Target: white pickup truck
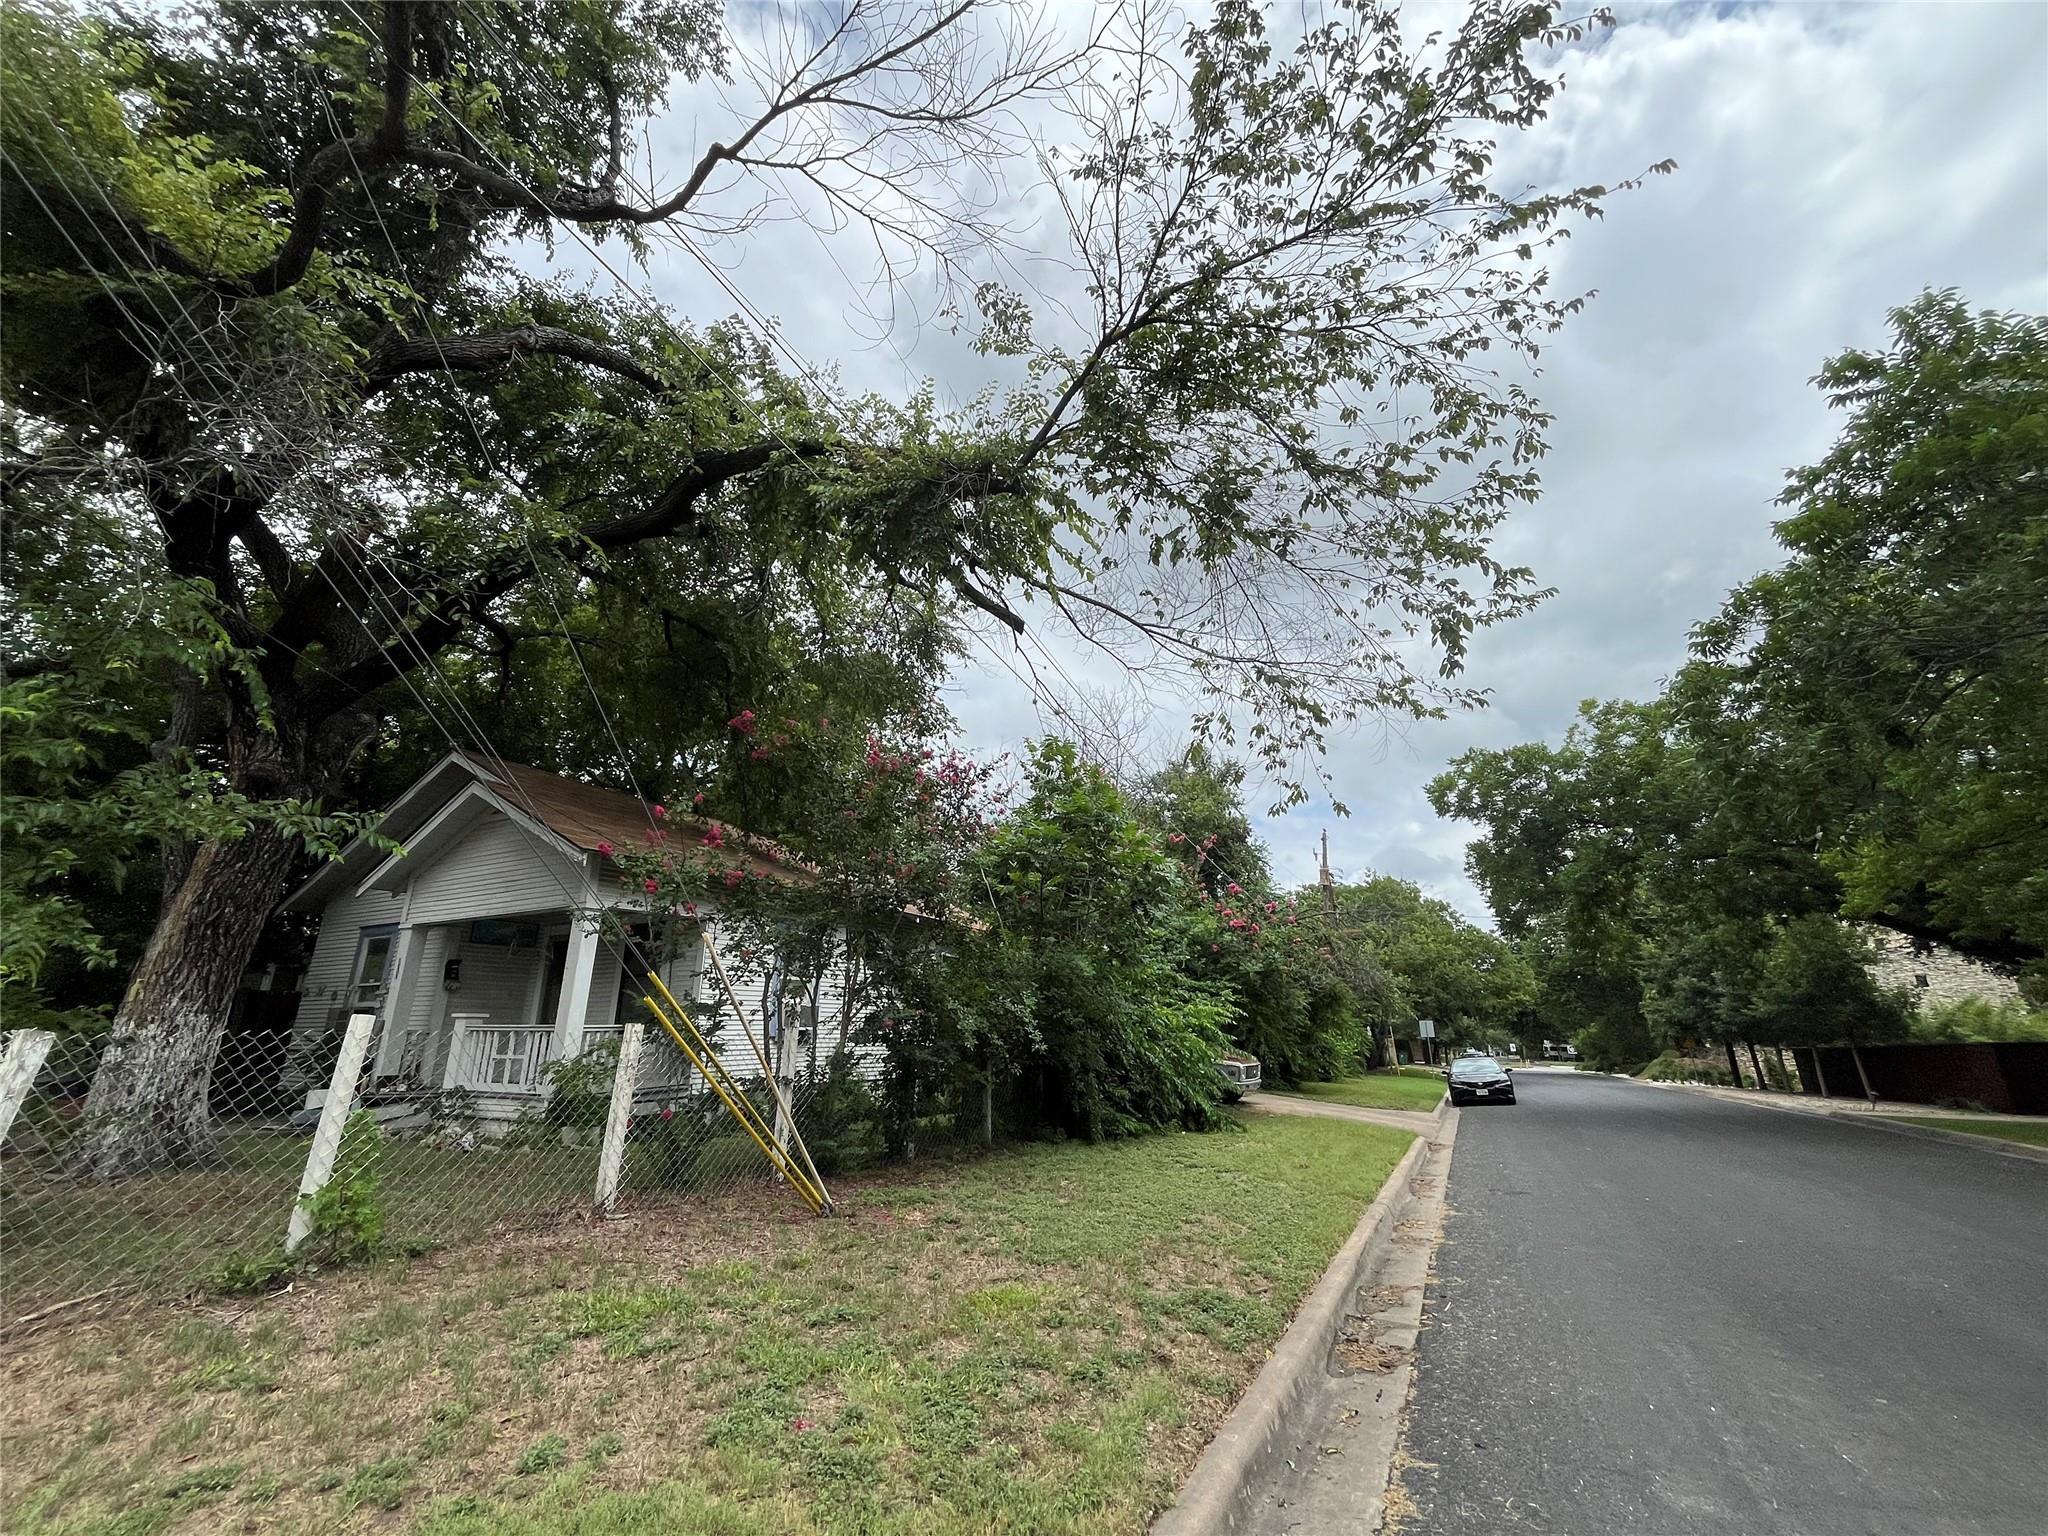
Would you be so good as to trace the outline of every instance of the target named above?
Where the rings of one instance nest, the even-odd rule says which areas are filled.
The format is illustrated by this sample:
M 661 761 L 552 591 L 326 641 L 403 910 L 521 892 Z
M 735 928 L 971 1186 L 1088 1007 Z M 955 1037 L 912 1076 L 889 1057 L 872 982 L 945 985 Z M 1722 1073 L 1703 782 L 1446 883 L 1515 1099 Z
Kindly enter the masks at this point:
M 1216 1065 L 1225 1082 L 1225 1097 L 1232 1102 L 1239 1100 L 1245 1093 L 1258 1090 L 1262 1085 L 1261 1064 L 1257 1058 L 1246 1054 L 1233 1052 L 1218 1058 Z

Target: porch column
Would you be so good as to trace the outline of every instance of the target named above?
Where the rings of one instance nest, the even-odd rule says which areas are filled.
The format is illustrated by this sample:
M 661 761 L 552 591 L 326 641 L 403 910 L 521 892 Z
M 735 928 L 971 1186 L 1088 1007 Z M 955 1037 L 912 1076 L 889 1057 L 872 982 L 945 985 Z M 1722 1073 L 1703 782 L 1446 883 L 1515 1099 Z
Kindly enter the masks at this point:
M 407 924 L 400 927 L 394 938 L 392 953 L 393 976 L 386 988 L 381 1011 L 383 1023 L 376 1059 L 372 1069 L 372 1080 L 396 1074 L 401 1064 L 405 1037 L 414 1003 L 421 995 L 421 973 L 425 968 L 427 939 L 431 931 L 428 926 Z
M 553 1034 L 554 1060 L 567 1060 L 581 1053 L 584 1028 L 591 996 L 596 961 L 601 945 L 599 926 L 578 916 L 572 918 L 562 984 Z

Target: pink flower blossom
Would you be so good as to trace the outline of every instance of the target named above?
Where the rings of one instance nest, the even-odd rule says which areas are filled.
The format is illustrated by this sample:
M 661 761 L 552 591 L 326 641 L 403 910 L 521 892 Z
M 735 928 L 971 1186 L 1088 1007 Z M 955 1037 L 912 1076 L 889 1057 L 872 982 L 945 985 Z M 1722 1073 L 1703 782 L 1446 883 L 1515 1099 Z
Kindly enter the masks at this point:
M 661 1118 L 666 1121 L 674 1119 L 674 1111 L 672 1106 L 664 1106 L 661 1111 Z
M 660 803 L 654 803 L 651 808 L 652 814 L 656 820 L 664 820 L 666 816 L 666 810 L 664 805 Z
M 654 878 L 650 877 L 644 880 L 644 888 L 646 892 L 652 894 L 658 890 L 658 882 Z
M 808 1431 L 814 1427 L 813 1421 L 803 1416 L 791 1417 L 789 1424 L 790 1429 L 797 1432 Z
M 707 828 L 702 837 L 702 845 L 708 848 L 715 848 L 723 846 L 725 842 L 724 831 L 720 824 L 713 822 Z
M 745 870 L 736 867 L 727 871 L 724 878 L 728 887 L 737 887 L 742 883 L 745 877 Z
M 1227 887 L 1229 894 L 1234 896 L 1242 894 L 1242 886 L 1234 882 Z
M 607 841 L 601 841 L 596 845 L 596 850 L 600 856 L 608 859 L 614 856 L 615 850 L 613 845 Z
M 704 793 L 700 791 L 694 794 L 692 802 L 693 806 L 701 807 L 704 803 L 705 797 Z
M 758 747 L 750 751 L 749 758 L 753 761 L 759 761 L 767 759 L 770 754 L 768 749 L 764 747 Z
M 754 711 L 747 709 L 730 719 L 727 724 L 743 735 L 751 735 L 756 727 L 756 716 Z

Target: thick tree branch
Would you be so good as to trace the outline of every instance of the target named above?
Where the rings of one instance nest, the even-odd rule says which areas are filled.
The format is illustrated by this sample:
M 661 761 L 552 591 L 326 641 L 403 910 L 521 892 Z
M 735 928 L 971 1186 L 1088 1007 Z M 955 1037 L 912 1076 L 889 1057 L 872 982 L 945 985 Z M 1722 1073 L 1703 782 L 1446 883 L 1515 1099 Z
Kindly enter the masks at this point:
M 529 325 L 498 332 L 394 342 L 379 348 L 372 357 L 367 373 L 367 393 L 374 395 L 407 375 L 436 372 L 453 374 L 490 371 L 527 356 L 546 355 L 569 359 L 625 377 L 657 395 L 669 393 L 669 386 L 625 352 L 556 326 Z
M 215 286 L 225 292 L 270 296 L 290 288 L 303 276 L 316 252 L 332 190 L 347 174 L 367 175 L 395 161 L 405 148 L 412 79 L 413 8 L 410 3 L 388 0 L 384 6 L 385 108 L 375 133 L 330 142 L 309 158 L 297 181 L 292 222 L 286 241 L 270 264 L 254 273 L 230 280 L 217 280 Z
M 1874 925 L 1922 942 L 1942 946 L 1974 959 L 2004 966 L 2017 966 L 2041 959 L 2044 955 L 2040 947 L 2015 938 L 1964 937 L 1941 925 L 1890 912 L 1870 914 L 1865 920 Z

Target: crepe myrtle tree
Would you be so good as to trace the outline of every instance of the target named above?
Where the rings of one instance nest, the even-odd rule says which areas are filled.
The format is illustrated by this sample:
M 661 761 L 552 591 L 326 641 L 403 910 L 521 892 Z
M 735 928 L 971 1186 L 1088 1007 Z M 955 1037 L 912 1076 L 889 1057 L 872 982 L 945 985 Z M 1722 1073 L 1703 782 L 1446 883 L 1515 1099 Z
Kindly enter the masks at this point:
M 841 968 L 846 1015 L 836 1032 L 845 1040 L 923 989 L 925 973 L 956 946 L 960 932 L 977 922 L 975 857 L 1010 800 L 1007 759 L 985 762 L 922 741 L 887 739 L 830 721 L 764 716 L 749 708 L 731 719 L 729 729 L 744 751 L 744 765 L 709 791 L 692 791 L 685 806 L 654 805 L 649 829 L 637 843 L 599 846 L 623 899 L 607 913 L 615 928 L 645 924 L 635 938 L 654 964 L 686 952 L 705 917 L 715 911 L 727 973 L 752 984 L 777 971 L 790 982 L 815 986 L 828 966 Z M 781 836 L 771 842 L 741 830 L 722 816 L 722 805 L 759 797 L 765 788 L 791 809 Z
M 11 6 L 0 17 L 0 189 L 9 210 L 3 490 L 10 522 L 89 502 L 124 522 L 133 559 L 166 580 L 202 584 L 240 661 L 204 670 L 204 707 L 182 713 L 164 751 L 208 754 L 239 796 L 314 805 L 334 795 L 405 689 L 435 690 L 438 657 L 487 633 L 510 603 L 605 583 L 610 562 L 651 541 L 709 550 L 757 492 L 799 502 L 785 559 L 834 540 L 904 600 L 1015 632 L 1046 609 L 1129 660 L 1178 669 L 1200 699 L 1196 720 L 1296 775 L 1329 731 L 1364 715 L 1433 713 L 1477 701 L 1453 681 L 1470 632 L 1537 602 L 1535 578 L 1488 553 L 1498 519 L 1535 494 L 1548 417 L 1515 374 L 1581 301 L 1549 292 L 1540 251 L 1602 205 L 1607 188 L 1500 189 L 1494 143 L 1542 118 L 1578 25 L 1536 5 L 1482 3 L 1426 45 L 1379 5 L 1339 5 L 1300 36 L 1275 37 L 1258 7 L 1230 0 L 1193 23 L 1133 0 L 1068 49 L 1017 5 L 854 0 L 789 13 L 775 38 L 730 27 L 706 0 L 547 5 L 212 2 L 105 17 Z M 734 260 L 784 218 L 871 236 L 885 293 L 904 291 L 920 266 L 972 303 L 991 387 L 954 411 L 931 390 L 846 401 L 742 331 L 521 270 L 512 243 L 581 244 L 628 266 L 658 239 Z M 86 1111 L 83 1168 L 110 1177 L 190 1155 L 205 1144 L 207 1072 L 164 1065 L 201 1058 L 301 842 L 269 823 L 194 844 L 119 1012 Z M 1026 265 L 997 217 L 1012 182 L 1030 176 L 1059 200 L 1073 282 L 1043 293 L 1003 284 Z M 653 162 L 651 119 L 720 92 L 755 104 L 689 162 Z

